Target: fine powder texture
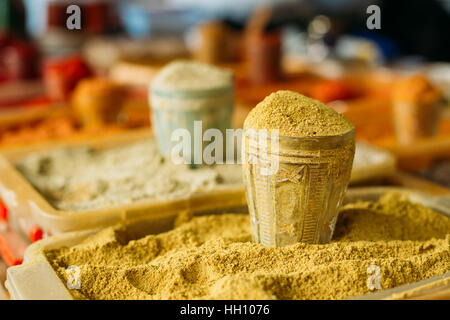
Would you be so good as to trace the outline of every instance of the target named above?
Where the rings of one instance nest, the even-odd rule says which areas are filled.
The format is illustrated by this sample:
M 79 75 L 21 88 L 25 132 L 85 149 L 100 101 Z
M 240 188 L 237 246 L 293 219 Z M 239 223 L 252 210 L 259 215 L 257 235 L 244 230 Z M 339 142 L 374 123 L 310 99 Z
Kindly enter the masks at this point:
M 128 145 L 105 149 L 97 149 L 85 147 L 61 149 L 28 155 L 16 163 L 17 168 L 46 199 L 57 209 L 75 211 L 102 208 L 127 204 L 150 199 L 164 200 L 185 197 L 197 192 L 206 192 L 220 188 L 242 185 L 242 176 L 240 166 L 232 165 L 219 165 L 190 169 L 188 165 L 176 165 L 169 159 L 165 160 L 160 154 L 154 138 Z
M 322 136 L 332 136 L 346 133 L 354 128 L 350 121 L 340 114 L 320 101 L 312 99 L 295 92 L 285 90 L 273 93 L 268 96 L 254 108 L 250 112 L 245 121 L 244 126 L 245 129 L 254 129 L 258 130 L 263 129 L 269 130 L 274 129 L 278 129 L 280 135 L 289 136 L 305 137 Z
M 68 279 L 66 268 L 77 265 L 81 271 L 81 289 L 71 291 L 75 298 L 84 299 L 338 299 L 370 293 L 367 285 L 368 267 L 374 265 L 380 267 L 381 289 L 387 289 L 442 274 L 450 270 L 450 220 L 420 205 L 412 203 L 396 194 L 387 194 L 377 202 L 362 202 L 350 204 L 341 209 L 333 241 L 325 245 L 312 245 L 301 243 L 280 248 L 250 243 L 249 215 L 228 214 L 197 217 L 180 225 L 171 231 L 134 240 L 125 226 L 105 229 L 70 248 L 62 248 L 46 252 L 47 258 L 64 281 Z
M 202 90 L 228 87 L 232 87 L 233 75 L 231 71 L 205 64 L 197 62 L 185 60 L 179 60 L 169 64 L 162 69 L 155 78 L 152 84 L 152 88 L 160 90 Z

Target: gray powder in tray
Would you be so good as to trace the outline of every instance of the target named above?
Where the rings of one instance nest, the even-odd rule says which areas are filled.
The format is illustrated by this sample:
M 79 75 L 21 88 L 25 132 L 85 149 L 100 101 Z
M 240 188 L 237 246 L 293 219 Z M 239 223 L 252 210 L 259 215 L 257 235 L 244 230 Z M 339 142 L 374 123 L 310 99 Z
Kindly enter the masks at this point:
M 185 197 L 197 192 L 213 190 L 225 186 L 238 186 L 242 185 L 241 165 L 225 165 L 205 166 L 195 169 L 190 169 L 188 165 L 174 165 L 170 159 L 164 160 L 159 154 L 155 140 L 147 140 L 129 145 L 102 150 L 85 147 L 69 148 L 31 154 L 23 158 L 16 163 L 16 167 L 26 178 L 55 208 L 66 211 L 77 211 L 118 206 L 148 199 L 167 200 Z

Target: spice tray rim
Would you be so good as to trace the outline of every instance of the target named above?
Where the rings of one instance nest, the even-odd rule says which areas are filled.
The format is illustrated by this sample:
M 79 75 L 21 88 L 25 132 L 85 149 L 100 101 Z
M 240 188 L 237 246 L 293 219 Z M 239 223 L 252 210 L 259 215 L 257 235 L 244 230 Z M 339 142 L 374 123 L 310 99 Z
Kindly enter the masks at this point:
M 8 268 L 7 273 L 7 279 L 5 285 L 13 299 L 74 299 L 45 256 L 44 251 L 57 248 L 76 245 L 100 229 L 66 233 L 56 235 L 37 242 L 28 247 L 25 253 L 24 264 Z M 351 189 L 346 193 L 346 202 L 352 201 L 377 199 L 383 194 L 390 191 L 396 191 L 405 195 L 412 201 L 421 203 L 450 218 L 450 207 L 446 207 L 439 201 L 439 197 L 435 197 L 413 190 L 395 187 L 367 187 Z M 450 272 L 420 281 L 381 291 L 356 297 L 350 297 L 350 299 L 388 299 L 396 294 L 419 288 L 427 284 L 434 283 L 443 279 L 450 279 Z M 144 220 L 128 221 L 130 225 L 139 225 L 142 229 L 142 221 L 150 228 L 152 232 L 145 232 L 141 235 L 162 232 L 170 229 L 176 216 L 176 213 L 160 213 L 159 216 L 148 217 Z

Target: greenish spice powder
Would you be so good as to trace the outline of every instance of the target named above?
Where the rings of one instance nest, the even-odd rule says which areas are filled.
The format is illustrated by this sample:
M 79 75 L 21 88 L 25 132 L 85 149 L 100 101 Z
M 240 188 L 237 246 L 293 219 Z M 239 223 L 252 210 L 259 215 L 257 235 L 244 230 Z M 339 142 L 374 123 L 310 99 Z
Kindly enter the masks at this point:
M 245 129 L 264 129 L 268 130 L 275 129 L 279 129 L 279 134 L 286 136 L 306 137 L 321 136 L 330 136 L 341 135 L 355 128 L 352 123 L 340 114 L 320 101 L 309 98 L 298 93 L 286 90 L 274 92 L 268 96 L 253 109 L 250 112 L 245 121 L 244 126 Z
M 255 244 L 250 241 L 249 215 L 230 214 L 196 217 L 170 231 L 137 239 L 130 239 L 130 235 L 125 226 L 108 228 L 88 238 L 80 244 L 46 252 L 47 258 L 62 279 L 67 280 L 66 268 L 75 265 L 81 268 L 81 289 L 71 291 L 75 298 L 84 299 L 340 299 L 372 292 L 367 288 L 368 267 L 374 265 L 380 268 L 382 290 L 417 281 L 450 271 L 450 219 L 420 205 L 412 203 L 397 194 L 387 194 L 377 202 L 360 202 L 347 205 L 341 209 L 333 240 L 330 244 L 320 245 L 300 243 L 280 248 Z
M 76 211 L 118 206 L 151 199 L 162 200 L 178 199 L 199 192 L 207 192 L 218 188 L 238 186 L 242 185 L 241 167 L 236 165 L 222 165 L 206 166 L 193 170 L 187 165 L 176 165 L 169 159 L 165 160 L 160 154 L 154 138 L 128 145 L 105 149 L 96 149 L 84 147 L 62 149 L 31 154 L 21 159 L 16 164 L 17 168 L 25 177 L 55 208 L 63 210 Z

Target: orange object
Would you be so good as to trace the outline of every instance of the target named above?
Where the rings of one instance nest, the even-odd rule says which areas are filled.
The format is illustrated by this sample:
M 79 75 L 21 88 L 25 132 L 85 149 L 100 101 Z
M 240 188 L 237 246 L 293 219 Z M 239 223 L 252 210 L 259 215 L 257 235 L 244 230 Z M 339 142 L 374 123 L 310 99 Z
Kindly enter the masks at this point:
M 22 124 L 12 125 L 5 128 L 0 128 L 0 145 L 4 146 L 7 145 L 16 145 L 60 139 L 72 136 L 76 134 L 78 130 L 74 119 L 72 119 L 68 116 L 62 115 L 60 116 L 51 117 L 41 120 L 37 120 Z
M 432 136 L 437 132 L 437 126 L 440 106 L 441 108 L 442 95 L 438 89 L 423 75 L 417 75 L 401 80 L 395 85 L 392 96 L 393 102 L 393 117 L 396 137 L 399 144 L 408 145 L 420 139 Z
M 43 238 L 43 231 L 39 226 L 35 225 L 29 229 L 29 230 L 28 234 L 30 242 L 33 243 Z
M 434 104 L 442 99 L 442 95 L 440 91 L 430 82 L 426 76 L 419 74 L 413 76 L 402 79 L 396 83 L 393 90 L 392 97 L 394 102 L 399 102 L 426 105 Z
M 23 261 L 24 253 L 27 247 L 27 243 L 16 233 L 8 230 L 4 231 L 0 231 L 0 253 L 5 263 L 9 266 L 20 265 Z
M 40 54 L 38 49 L 32 43 L 20 40 L 8 35 L 0 35 L 0 79 L 9 80 L 32 79 L 39 77 L 40 61 Z
M 269 31 L 271 32 L 257 33 L 249 33 L 246 37 L 245 44 L 245 48 L 248 72 L 248 77 L 250 82 L 258 84 L 276 82 L 281 76 L 281 33 L 278 31 Z
M 94 128 L 101 127 L 109 123 L 115 123 L 120 112 L 124 101 L 126 92 L 124 87 L 107 79 L 96 78 L 82 80 L 75 90 L 72 99 L 73 106 L 79 118 L 85 127 Z
M 325 80 L 321 81 L 312 87 L 311 93 L 311 97 L 325 103 L 338 100 L 345 100 L 350 99 L 356 97 L 357 93 L 352 88 L 341 81 L 335 80 Z

